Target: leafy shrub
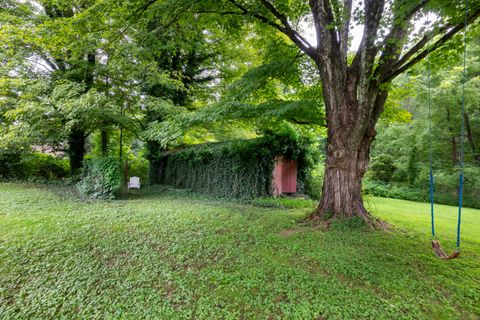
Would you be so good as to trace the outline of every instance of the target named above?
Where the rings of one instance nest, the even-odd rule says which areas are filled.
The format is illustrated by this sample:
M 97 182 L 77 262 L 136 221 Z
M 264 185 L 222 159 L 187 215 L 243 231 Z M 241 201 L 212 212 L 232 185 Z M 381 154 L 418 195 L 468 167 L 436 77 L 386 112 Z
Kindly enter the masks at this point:
M 389 198 L 393 198 L 406 200 L 417 201 L 429 201 L 429 194 L 421 191 L 408 188 L 404 187 L 400 187 L 383 182 L 366 180 L 363 185 L 363 189 L 364 193 L 369 194 L 376 196 Z
M 406 187 L 398 186 L 377 181 L 365 180 L 363 186 L 363 190 L 365 194 L 369 194 L 375 196 L 400 199 L 413 201 L 426 202 L 430 201 L 428 189 L 414 189 Z M 458 204 L 458 196 L 457 192 L 449 193 L 441 192 L 437 190 L 434 195 L 435 199 L 435 203 L 457 206 Z M 464 193 L 463 204 L 465 207 L 480 208 L 480 198 L 474 194 Z
M 370 166 L 370 174 L 373 180 L 383 181 L 385 182 L 389 182 L 393 180 L 393 176 L 396 170 L 396 167 L 392 156 L 387 154 L 382 154 L 372 159 Z
M 4 150 L 0 150 L 0 177 L 5 178 L 54 180 L 66 177 L 69 173 L 69 169 L 68 160 L 37 152 L 31 152 L 12 150 Z
M 82 178 L 77 185 L 80 193 L 94 199 L 113 199 L 120 192 L 122 184 L 122 179 L 121 168 L 119 160 L 113 157 L 104 157 L 100 158 L 90 159 L 84 163 Z
M 409 177 L 409 173 L 405 170 L 401 164 L 395 164 L 396 168 L 392 176 L 392 182 L 398 182 L 402 183 L 408 181 Z
M 407 179 L 410 187 L 414 186 L 416 182 L 416 180 L 420 171 L 417 160 L 418 155 L 418 151 L 417 147 L 414 146 L 411 151 L 408 159 L 407 166 Z
M 324 174 L 325 167 L 323 163 L 319 161 L 308 173 L 305 183 L 305 194 L 309 196 L 310 198 L 319 200 L 321 196 Z
M 6 178 L 18 178 L 22 171 L 21 165 L 22 153 L 18 151 L 13 151 L 5 149 L 0 149 L 0 177 L 5 179 Z
M 43 153 L 33 152 L 35 153 L 29 153 L 24 156 L 21 161 L 22 168 L 25 170 L 25 174 L 29 177 L 35 177 L 44 179 L 49 180 L 53 180 L 66 177 L 69 173 L 69 165 L 67 159 L 54 157 Z

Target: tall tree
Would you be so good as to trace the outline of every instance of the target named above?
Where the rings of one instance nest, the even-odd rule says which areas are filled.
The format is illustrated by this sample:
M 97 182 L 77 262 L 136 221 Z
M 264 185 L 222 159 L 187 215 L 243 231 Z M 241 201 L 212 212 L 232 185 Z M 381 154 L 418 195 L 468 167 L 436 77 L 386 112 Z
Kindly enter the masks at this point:
M 285 35 L 305 54 L 313 60 L 320 76 L 325 105 L 328 134 L 327 154 L 322 197 L 316 213 L 312 217 L 359 216 L 371 222 L 371 217 L 363 205 L 361 183 L 369 162 L 370 146 L 376 135 L 375 126 L 385 106 L 391 81 L 443 45 L 461 31 L 480 16 L 480 1 L 470 1 L 468 16 L 465 20 L 463 1 L 445 1 L 367 0 L 356 3 L 352 0 L 309 0 L 308 4 L 304 1 L 238 0 L 196 1 L 198 12 L 218 14 L 222 16 L 241 16 L 248 21 L 255 21 Z M 352 35 L 351 30 L 354 25 L 363 25 L 362 39 L 356 52 L 349 54 L 349 46 Z M 313 22 L 317 45 L 311 44 L 299 30 L 299 25 L 305 20 Z M 429 13 L 436 17 L 431 25 L 424 29 L 422 34 L 417 34 L 412 24 L 422 16 Z
M 45 58 L 44 59 L 49 59 L 49 64 L 58 77 L 69 79 L 69 80 L 85 84 L 85 92 L 87 92 L 93 87 L 94 81 L 94 77 L 93 72 L 95 64 L 95 52 L 82 55 L 86 57 L 85 62 L 77 61 L 73 64 L 69 55 L 51 55 L 53 59 Z M 71 174 L 77 174 L 83 165 L 83 161 L 85 154 L 85 144 L 87 136 L 86 130 L 84 124 L 77 120 L 71 127 L 68 136 L 68 150 Z M 70 18 L 74 15 L 74 7 L 70 5 L 62 5 L 62 3 L 54 3 L 50 1 L 43 1 L 41 3 L 47 17 L 52 20 Z M 72 72 L 72 69 L 78 68 L 79 65 L 83 72 Z M 82 7 L 86 4 L 79 3 Z
M 0 38 L 2 45 L 1 56 L 3 63 L 0 67 L 0 109 L 8 119 L 8 126 L 2 130 L 10 138 L 15 136 L 32 145 L 47 144 L 68 153 L 72 173 L 77 173 L 83 164 L 88 136 L 97 129 L 104 133 L 116 126 L 128 128 L 132 131 L 137 130 L 134 121 L 121 113 L 118 109 L 138 109 L 135 99 L 139 96 L 135 83 L 139 80 L 127 66 L 132 65 L 131 60 L 135 60 L 135 47 L 128 44 L 128 40 L 114 41 L 118 55 L 112 54 L 113 33 L 116 37 L 125 24 L 104 28 L 112 19 L 106 21 L 98 12 L 94 19 L 86 20 L 84 16 L 96 2 L 87 0 L 74 2 L 68 1 L 52 1 L 47 0 L 35 2 L 11 1 L 7 11 L 0 16 L 1 29 Z M 108 137 L 103 133 L 102 148 L 105 154 Z
M 94 85 L 95 54 L 93 49 L 87 52 L 82 48 L 76 51 L 65 47 L 64 43 L 68 41 L 66 36 L 60 31 L 59 25 L 73 16 L 75 11 L 88 6 L 86 1 L 77 2 L 77 6 L 59 1 L 41 1 L 33 3 L 24 3 L 20 1 L 12 1 L 10 7 L 17 18 L 10 20 L 5 19 L 5 33 L 0 36 L 9 50 L 6 50 L 6 61 L 11 61 L 6 77 L 32 83 L 41 83 L 51 89 L 37 92 L 38 96 L 31 95 L 31 89 L 19 86 L 16 87 L 17 97 L 17 103 L 13 105 L 21 109 L 22 101 L 44 106 L 35 110 L 36 116 L 25 116 L 18 113 L 32 127 L 36 127 L 45 133 L 50 130 L 56 135 L 58 143 L 62 136 L 60 127 L 56 131 L 51 128 L 45 129 L 40 127 L 45 125 L 46 120 L 60 115 L 59 110 L 47 110 L 53 103 L 45 103 L 48 95 L 53 93 L 55 86 L 65 84 L 65 81 L 76 83 L 83 88 L 83 93 L 87 93 Z M 63 116 L 62 125 L 68 128 L 67 139 L 67 150 L 70 160 L 70 166 L 72 173 L 76 173 L 82 166 L 85 150 L 85 143 L 87 136 L 87 129 L 82 117 L 74 117 L 75 113 L 64 112 Z M 23 61 L 17 58 L 20 52 L 24 56 Z M 36 139 L 36 143 L 45 143 L 40 139 Z M 64 41 L 59 41 L 62 37 Z M 43 112 L 43 116 L 38 115 Z M 41 136 L 37 133 L 37 137 Z

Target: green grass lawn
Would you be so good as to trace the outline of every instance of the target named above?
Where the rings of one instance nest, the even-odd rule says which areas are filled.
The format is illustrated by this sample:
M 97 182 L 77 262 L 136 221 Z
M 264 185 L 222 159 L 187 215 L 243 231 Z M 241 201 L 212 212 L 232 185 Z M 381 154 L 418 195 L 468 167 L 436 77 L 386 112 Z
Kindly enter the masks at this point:
M 463 227 L 464 249 L 459 259 L 447 262 L 439 260 L 429 247 L 429 208 L 427 204 L 388 199 L 369 198 L 367 202 L 374 213 L 394 226 L 388 231 L 366 232 L 361 228 L 342 223 L 334 224 L 329 232 L 300 226 L 296 222 L 307 214 L 312 203 L 308 201 L 294 209 L 266 207 L 208 199 L 183 192 L 158 188 L 131 195 L 126 200 L 90 202 L 59 195 L 62 188 L 50 189 L 16 184 L 0 184 L 0 319 L 64 318 L 183 319 L 478 319 L 480 314 L 480 210 L 465 210 Z M 438 231 L 447 248 L 453 249 L 456 208 L 438 205 Z

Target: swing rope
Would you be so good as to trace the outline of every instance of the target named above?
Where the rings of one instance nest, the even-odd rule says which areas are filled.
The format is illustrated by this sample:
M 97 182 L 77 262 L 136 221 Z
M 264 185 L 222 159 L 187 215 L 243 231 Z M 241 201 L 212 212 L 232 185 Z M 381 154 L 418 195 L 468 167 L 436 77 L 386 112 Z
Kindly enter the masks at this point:
M 456 247 L 460 251 L 461 217 L 463 202 L 464 173 L 464 169 L 465 165 L 464 160 L 464 142 L 466 134 L 465 131 L 465 91 L 467 79 L 466 63 L 467 55 L 467 34 L 468 4 L 468 0 L 465 0 L 464 36 L 463 39 L 464 48 L 463 57 L 463 68 L 462 91 L 461 114 L 461 122 L 460 145 L 460 166 L 459 189 L 459 206 L 457 226 L 457 232 Z
M 454 259 L 460 255 L 461 233 L 461 218 L 463 203 L 464 173 L 464 150 L 465 128 L 465 89 L 467 78 L 466 72 L 467 44 L 468 3 L 468 0 L 465 0 L 464 34 L 463 37 L 463 67 L 462 88 L 461 111 L 460 149 L 460 159 L 459 163 L 460 167 L 458 199 L 458 211 L 456 237 L 456 248 L 449 256 L 444 252 L 436 236 L 435 231 L 434 193 L 433 155 L 432 136 L 431 103 L 431 77 L 430 54 L 430 46 L 428 41 L 427 48 L 427 64 L 428 98 L 428 112 L 429 152 L 429 170 L 430 186 L 429 190 L 430 200 L 431 225 L 432 241 L 432 248 L 440 258 L 447 260 Z

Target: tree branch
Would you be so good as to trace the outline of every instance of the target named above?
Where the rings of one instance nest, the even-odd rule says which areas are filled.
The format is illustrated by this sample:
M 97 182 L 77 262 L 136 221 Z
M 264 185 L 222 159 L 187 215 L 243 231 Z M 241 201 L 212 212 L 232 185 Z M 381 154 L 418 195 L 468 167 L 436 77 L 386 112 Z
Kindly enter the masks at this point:
M 428 34 L 423 36 L 419 41 L 402 56 L 397 59 L 398 60 L 394 62 L 395 66 L 400 66 L 407 62 L 407 61 L 427 44 L 429 40 L 455 26 L 451 24 L 447 24 L 433 31 Z M 457 31 L 460 31 L 461 27 L 460 25 L 460 29 Z
M 333 28 L 335 22 L 331 6 L 330 5 L 329 0 L 310 0 L 309 2 L 313 17 L 317 38 L 318 48 L 321 54 L 323 60 L 337 56 L 334 52 L 338 53 L 340 49 L 335 28 Z
M 227 15 L 244 15 L 244 13 L 243 12 L 235 11 L 225 11 L 207 10 L 198 10 L 194 12 L 197 14 L 210 14 Z
M 302 36 L 292 27 L 288 21 L 288 18 L 277 10 L 270 1 L 266 0 L 260 0 L 260 1 L 264 6 L 268 10 L 279 20 L 281 21 L 287 32 L 286 34 L 298 45 L 297 41 L 292 38 L 295 38 L 301 42 L 304 46 L 310 50 L 313 50 L 313 48 L 307 40 Z
M 348 49 L 348 38 L 351 19 L 352 8 L 353 0 L 344 0 L 344 17 L 345 21 L 339 29 L 338 34 L 339 32 L 340 51 L 342 56 L 342 60 L 346 63 L 347 59 Z
M 47 64 L 52 70 L 53 71 L 58 70 L 58 69 L 57 65 L 50 60 L 46 55 L 45 53 L 39 53 L 39 55 Z
M 261 21 L 262 22 L 271 26 L 282 32 L 284 32 L 284 28 L 280 25 L 257 13 L 253 13 L 239 3 L 235 0 L 229 0 L 230 4 L 231 3 L 236 7 L 241 10 L 241 14 L 245 15 L 249 15 Z
M 414 6 L 405 14 L 401 14 L 403 8 L 399 7 L 394 12 L 393 24 L 389 33 L 380 46 L 384 48 L 381 56 L 379 60 L 378 67 L 375 71 L 375 75 L 381 75 L 385 73 L 391 65 L 392 61 L 394 64 L 401 54 L 401 49 L 408 34 L 408 28 L 403 24 L 406 22 L 410 22 L 411 18 L 423 8 L 430 0 L 423 0 Z
M 308 55 L 313 57 L 315 52 L 313 47 L 309 44 L 307 40 L 291 27 L 286 17 L 277 10 L 269 1 L 265 0 L 260 0 L 263 5 L 278 19 L 282 22 L 283 26 L 272 21 L 266 17 L 257 13 L 250 12 L 247 8 L 242 5 L 235 0 L 229 0 L 230 4 L 231 3 L 241 11 L 238 14 L 250 16 L 264 23 L 273 27 L 286 35 L 304 52 Z M 228 12 L 232 14 L 234 12 Z
M 365 19 L 363 36 L 358 50 L 352 62 L 351 69 L 361 68 L 360 73 L 370 72 L 373 63 L 378 50 L 378 49 L 375 45 L 375 41 L 380 24 L 381 19 L 384 8 L 385 2 L 384 0 L 365 0 Z
M 129 19 L 138 14 L 141 13 L 145 12 L 151 5 L 155 4 L 158 0 L 150 0 L 142 6 L 138 8 L 138 9 L 134 11 L 132 15 L 131 14 L 129 18 L 126 19 Z
M 378 50 L 375 44 L 385 4 L 385 0 L 365 0 L 365 18 L 364 31 L 362 40 L 351 67 L 357 76 L 356 82 L 357 88 L 357 100 L 358 104 L 357 115 L 357 120 L 353 127 L 348 145 L 350 149 L 355 150 L 359 147 L 371 123 L 370 123 L 377 99 L 377 95 L 372 93 L 370 89 L 372 84 L 375 85 L 375 81 L 371 81 L 371 76 L 374 70 L 375 60 Z
M 419 62 L 428 55 L 429 52 L 435 51 L 459 32 L 465 27 L 465 20 L 452 27 L 452 24 L 448 24 L 425 36 L 420 40 L 406 53 L 400 58 L 398 60 L 391 72 L 382 77 L 381 82 L 388 82 L 411 67 Z M 449 29 L 451 29 L 437 40 L 427 49 L 416 55 L 415 57 L 411 58 L 416 53 L 422 49 L 428 42 L 430 38 L 440 34 Z M 475 21 L 480 15 L 480 8 L 476 8 L 473 12 L 467 19 L 467 25 Z

